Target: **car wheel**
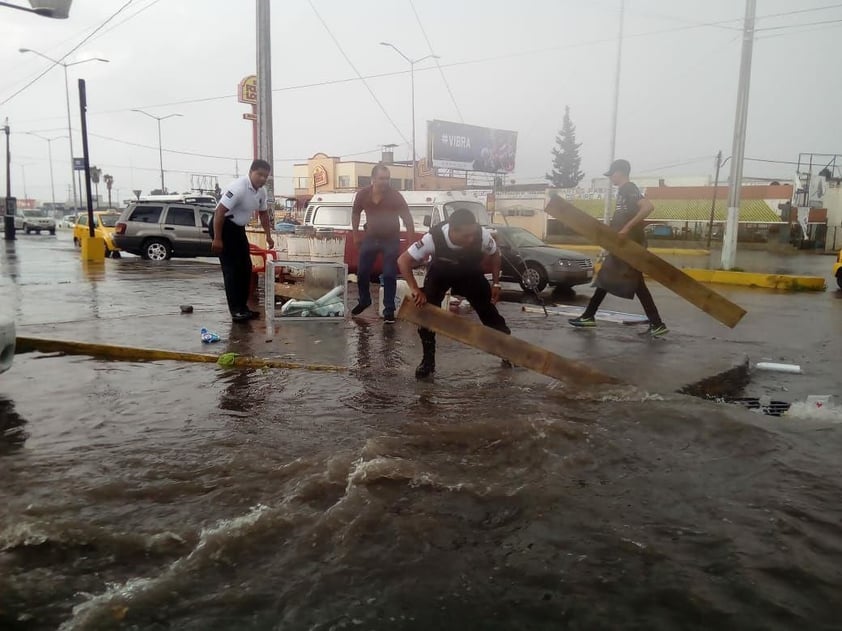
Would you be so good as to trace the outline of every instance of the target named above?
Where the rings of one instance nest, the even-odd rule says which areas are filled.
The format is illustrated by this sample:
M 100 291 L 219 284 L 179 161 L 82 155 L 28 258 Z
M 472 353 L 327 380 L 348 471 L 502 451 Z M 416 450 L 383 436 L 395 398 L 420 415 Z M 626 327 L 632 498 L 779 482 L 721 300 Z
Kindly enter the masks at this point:
M 75 237 L 74 236 L 73 241 L 74 247 L 81 247 L 81 243 L 79 239 Z
M 121 258 L 121 254 L 119 251 L 113 250 L 111 252 L 111 257 L 114 259 L 119 259 Z
M 160 239 L 150 239 L 144 243 L 142 257 L 147 260 L 162 261 L 170 259 L 172 254 L 172 249 L 167 241 Z
M 521 287 L 524 291 L 541 293 L 546 288 L 548 281 L 547 273 L 541 264 L 534 262 L 528 262 L 519 282 Z
M 53 236 L 56 234 L 56 230 L 55 229 L 51 229 L 50 231 L 49 229 L 49 234 Z
M 842 290 L 842 273 L 839 273 L 836 278 L 839 289 Z

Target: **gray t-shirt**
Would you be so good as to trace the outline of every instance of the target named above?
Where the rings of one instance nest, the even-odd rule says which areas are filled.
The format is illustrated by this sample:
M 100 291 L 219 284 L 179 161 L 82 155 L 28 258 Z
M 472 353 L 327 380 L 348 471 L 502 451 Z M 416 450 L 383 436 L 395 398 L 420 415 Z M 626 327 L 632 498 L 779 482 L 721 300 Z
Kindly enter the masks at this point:
M 639 211 L 638 205 L 643 196 L 637 186 L 632 182 L 627 182 L 619 187 L 617 194 L 616 209 L 610 224 L 612 228 L 618 231 L 624 227 Z M 633 227 L 628 237 L 640 244 L 645 244 L 645 235 L 643 223 L 642 222 Z

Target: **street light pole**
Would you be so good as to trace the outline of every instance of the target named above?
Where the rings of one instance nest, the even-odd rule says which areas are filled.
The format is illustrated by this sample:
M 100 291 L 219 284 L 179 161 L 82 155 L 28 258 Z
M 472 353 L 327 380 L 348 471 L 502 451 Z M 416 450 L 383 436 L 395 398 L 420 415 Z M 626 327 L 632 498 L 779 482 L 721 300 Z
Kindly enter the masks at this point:
M 427 59 L 441 59 L 438 55 L 432 54 L 416 59 L 410 58 L 394 45 L 388 42 L 380 42 L 380 45 L 392 48 L 394 50 L 410 64 L 411 86 L 411 110 L 412 122 L 411 126 L 412 160 L 412 187 L 415 191 L 416 167 L 416 127 L 415 104 L 415 93 L 414 70 L 415 65 Z
M 609 164 L 615 160 L 617 127 L 621 70 L 622 51 L 624 27 L 624 10 L 625 0 L 620 0 L 619 30 L 617 55 L 614 82 L 614 93 L 612 123 L 612 132 L 610 144 L 610 157 Z M 603 220 L 606 225 L 609 223 L 609 214 L 611 209 L 613 193 L 612 185 L 609 178 L 607 185 L 607 190 L 604 199 Z
M 746 0 L 746 10 L 744 24 L 743 39 L 733 142 L 730 181 L 728 215 L 724 233 L 721 260 L 721 267 L 726 270 L 733 269 L 735 262 L 738 237 L 739 212 L 747 122 L 749 93 L 754 36 L 756 5 L 756 0 Z
M 27 134 L 46 141 L 48 145 L 48 153 L 50 172 L 50 178 L 52 201 L 54 211 L 56 205 L 54 179 L 51 145 L 52 141 L 64 138 L 64 136 L 49 138 L 40 135 L 34 132 L 26 132 Z
M 162 144 L 161 121 L 173 117 L 181 117 L 183 114 L 175 113 L 161 117 L 155 116 L 139 109 L 132 109 L 133 112 L 138 112 L 156 120 L 157 122 L 158 132 L 159 164 L 160 168 L 161 188 L 162 194 L 166 193 L 162 154 Z
M 11 208 L 11 165 L 10 142 L 10 129 L 7 117 L 4 123 L 4 130 L 6 141 L 6 193 L 4 213 L 4 239 L 11 241 L 15 240 L 15 235 L 14 212 L 10 214 Z
M 70 153 L 71 179 L 73 193 L 74 213 L 78 209 L 81 192 L 80 190 L 77 195 L 76 174 L 74 163 L 74 154 L 72 132 L 72 126 L 68 72 L 69 67 L 93 61 L 97 61 L 109 63 L 109 60 L 102 58 L 93 58 L 70 63 L 65 63 L 48 56 L 38 51 L 27 48 L 20 48 L 19 53 L 32 53 L 41 57 L 51 62 L 55 65 L 61 65 L 64 70 L 66 101 L 67 124 Z

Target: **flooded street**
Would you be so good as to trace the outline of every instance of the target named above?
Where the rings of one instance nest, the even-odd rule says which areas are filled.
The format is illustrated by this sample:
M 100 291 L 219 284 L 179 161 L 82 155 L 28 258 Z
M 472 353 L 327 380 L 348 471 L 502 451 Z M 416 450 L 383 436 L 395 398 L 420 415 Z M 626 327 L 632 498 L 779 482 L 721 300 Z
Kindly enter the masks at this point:
M 655 385 L 572 389 L 520 369 L 505 371 L 493 357 L 444 340 L 436 382 L 418 383 L 411 374 L 420 351 L 411 325 L 284 323 L 271 341 L 291 357 L 349 366 L 347 373 L 241 370 L 168 362 L 133 363 L 37 354 L 19 355 L 0 383 L 0 628 L 17 630 L 435 629 L 839 629 L 842 582 L 842 425 L 837 418 L 774 418 L 674 393 L 656 367 L 730 360 L 728 346 L 756 355 L 770 352 L 757 328 L 724 331 L 663 297 L 674 322 L 672 346 L 645 344 L 628 327 L 606 327 L 596 339 L 504 306 L 515 335 L 537 338 L 564 355 L 596 357 L 603 368 L 636 384 L 637 362 L 646 361 Z M 46 242 L 55 266 L 35 264 L 36 247 L 20 242 L 15 264 L 20 334 L 62 337 L 95 331 L 95 339 L 161 347 L 198 344 L 197 326 L 216 326 L 230 347 L 257 354 L 269 343 L 262 323 L 236 330 L 226 323 L 218 269 L 198 262 L 174 262 L 157 268 L 135 259 L 109 261 L 96 282 L 77 276 L 64 242 Z M 804 297 L 815 310 L 812 328 L 774 347 L 788 358 L 813 348 L 809 391 L 839 383 L 839 301 L 829 294 Z M 799 319 L 792 295 L 747 298 L 750 316 L 777 311 L 783 332 Z M 165 315 L 187 300 L 196 306 L 197 316 Z M 778 381 L 758 385 L 772 392 Z

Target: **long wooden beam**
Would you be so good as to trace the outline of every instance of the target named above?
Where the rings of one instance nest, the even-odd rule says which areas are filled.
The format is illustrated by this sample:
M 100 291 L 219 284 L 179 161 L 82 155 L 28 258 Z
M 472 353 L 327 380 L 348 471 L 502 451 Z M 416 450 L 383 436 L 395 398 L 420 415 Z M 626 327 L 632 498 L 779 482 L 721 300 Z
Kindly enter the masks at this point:
M 657 281 L 714 318 L 731 328 L 735 327 L 746 313 L 745 310 L 689 276 L 669 263 L 648 251 L 640 245 L 629 239 L 621 239 L 615 230 L 607 226 L 558 196 L 552 196 L 545 210 L 551 216 L 567 225 L 580 235 L 588 239 Z
M 621 383 L 617 379 L 599 372 L 586 365 L 563 357 L 510 335 L 505 334 L 431 305 L 425 305 L 419 308 L 407 297 L 400 306 L 397 317 L 441 334 L 509 361 L 516 366 L 523 367 L 562 381 L 589 384 L 604 384 Z
M 16 341 L 16 353 L 20 354 L 35 351 L 49 353 L 60 353 L 70 355 L 84 355 L 124 361 L 174 361 L 204 363 L 217 363 L 220 357 L 214 354 L 186 352 L 82 342 L 77 341 L 17 336 Z M 250 368 L 302 369 L 312 371 L 341 372 L 348 369 L 340 366 L 313 364 L 306 364 L 249 356 L 237 356 L 232 360 L 231 367 Z

